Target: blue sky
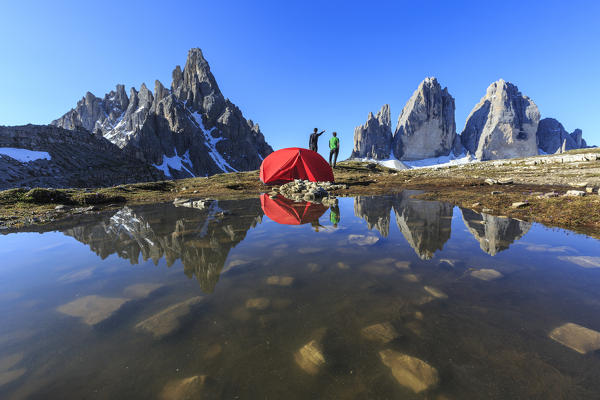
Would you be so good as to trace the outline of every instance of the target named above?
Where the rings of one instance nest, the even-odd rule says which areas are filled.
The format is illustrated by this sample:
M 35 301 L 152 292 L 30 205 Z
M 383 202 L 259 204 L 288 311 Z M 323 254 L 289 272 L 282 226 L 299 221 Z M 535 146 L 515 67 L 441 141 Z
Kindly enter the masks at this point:
M 314 127 L 339 132 L 342 159 L 351 153 L 354 127 L 364 123 L 369 111 L 376 112 L 385 102 L 390 104 L 394 125 L 406 101 L 425 76 L 436 76 L 456 100 L 457 131 L 461 132 L 467 116 L 491 82 L 501 78 L 514 83 L 537 104 L 543 117 L 556 117 L 568 131 L 581 127 L 589 144 L 600 144 L 598 121 L 600 110 L 600 4 L 592 1 L 494 1 L 364 2 L 340 1 L 317 2 L 235 1 L 222 2 L 82 1 L 36 2 L 26 0 L 3 3 L 0 23 L 0 125 L 46 124 L 72 108 L 87 90 L 101 97 L 118 83 L 138 88 L 143 81 L 152 89 L 156 78 L 170 86 L 172 67 L 184 64 L 188 49 L 201 47 L 225 96 L 238 105 L 246 117 L 259 123 L 269 143 L 275 148 L 308 145 L 308 136 Z M 321 138 L 320 151 L 325 154 L 326 141 Z

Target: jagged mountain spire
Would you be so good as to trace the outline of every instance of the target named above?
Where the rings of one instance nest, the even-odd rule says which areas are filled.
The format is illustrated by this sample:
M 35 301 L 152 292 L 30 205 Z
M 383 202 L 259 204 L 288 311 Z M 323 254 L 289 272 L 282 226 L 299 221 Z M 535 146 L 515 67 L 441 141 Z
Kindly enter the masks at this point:
M 351 158 L 358 158 L 387 159 L 390 155 L 390 149 L 392 138 L 390 108 L 386 103 L 374 117 L 370 111 L 365 124 L 355 128 L 354 135 L 354 147 Z

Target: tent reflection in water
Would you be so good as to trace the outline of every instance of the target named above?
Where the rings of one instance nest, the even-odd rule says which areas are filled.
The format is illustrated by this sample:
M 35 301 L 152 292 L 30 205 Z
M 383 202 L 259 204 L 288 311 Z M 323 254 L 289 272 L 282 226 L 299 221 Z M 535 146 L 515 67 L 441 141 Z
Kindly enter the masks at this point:
M 266 216 L 272 220 L 280 224 L 293 225 L 298 225 L 317 222 L 327 209 L 324 205 L 318 203 L 304 202 L 295 202 L 280 195 L 273 199 L 266 194 L 262 194 L 261 201 L 262 208 Z
M 263 183 L 268 184 L 281 184 L 293 181 L 295 179 L 309 180 L 313 182 L 333 182 L 334 178 L 332 168 L 324 158 L 316 152 L 307 149 L 299 148 L 285 148 L 274 152 L 267 156 L 263 161 L 260 167 L 260 178 Z

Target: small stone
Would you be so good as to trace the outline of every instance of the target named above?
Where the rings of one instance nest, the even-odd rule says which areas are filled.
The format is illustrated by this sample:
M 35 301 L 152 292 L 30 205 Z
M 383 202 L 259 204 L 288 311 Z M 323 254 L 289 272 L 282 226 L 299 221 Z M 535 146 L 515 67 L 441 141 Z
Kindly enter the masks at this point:
M 441 299 L 446 299 L 448 296 L 440 290 L 430 286 L 425 286 L 424 289 L 426 292 L 430 294 L 436 298 Z
M 506 185 L 514 183 L 512 178 L 502 178 L 504 179 L 500 179 L 496 182 L 501 185 Z
M 529 202 L 525 201 L 523 202 L 516 202 L 512 203 L 512 208 L 523 208 L 529 206 Z
M 491 269 L 479 269 L 481 270 L 476 270 L 471 272 L 471 275 L 476 278 L 481 280 L 488 281 L 489 281 L 500 278 L 503 276 L 501 273 L 495 270 Z
M 251 309 L 263 310 L 267 308 L 270 304 L 270 300 L 266 298 L 260 297 L 258 298 L 254 298 L 247 300 L 246 304 L 246 308 Z
M 67 206 L 63 205 L 57 205 L 55 208 L 56 211 L 62 211 L 66 210 Z
M 481 206 L 481 203 L 477 202 L 476 202 L 472 204 L 471 207 L 472 208 L 476 208 Z
M 382 360 L 383 364 L 390 368 L 393 376 L 399 384 L 408 388 L 417 393 L 422 392 L 438 384 L 439 379 L 437 370 L 424 361 L 415 357 L 400 353 L 390 349 L 379 352 L 380 359 Z
M 493 191 L 492 190 L 491 195 L 498 195 L 504 193 L 500 191 Z
M 589 185 L 588 182 L 581 182 L 579 183 L 571 183 L 570 186 L 580 188 L 584 188 Z
M 585 189 L 586 193 L 591 194 L 593 194 L 595 192 L 595 188 L 593 187 L 586 187 Z
M 484 182 L 489 185 L 493 185 L 498 183 L 498 181 L 494 179 L 488 178 L 486 178 Z
M 567 323 L 554 329 L 549 335 L 550 338 L 582 354 L 595 351 L 600 349 L 600 332 L 584 327 L 574 323 Z
M 387 322 L 371 325 L 366 327 L 361 330 L 361 334 L 368 340 L 377 341 L 385 344 L 399 337 L 398 333 L 391 323 Z
M 565 196 L 570 196 L 581 197 L 586 195 L 587 194 L 583 191 L 577 190 L 568 190 L 565 194 Z
M 491 213 L 493 210 L 489 208 L 483 208 L 482 211 L 484 213 Z

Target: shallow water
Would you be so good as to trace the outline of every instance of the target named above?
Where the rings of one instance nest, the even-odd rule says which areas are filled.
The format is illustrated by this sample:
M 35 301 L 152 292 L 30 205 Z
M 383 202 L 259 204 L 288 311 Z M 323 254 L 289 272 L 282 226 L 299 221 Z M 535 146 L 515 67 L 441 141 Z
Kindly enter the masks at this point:
M 600 245 L 596 239 L 520 221 L 476 213 L 441 203 L 415 200 L 406 192 L 393 196 L 341 198 L 337 209 L 264 205 L 259 199 L 215 202 L 200 210 L 166 204 L 123 208 L 117 212 L 82 216 L 28 233 L 13 233 L 0 236 L 0 398 L 67 399 L 164 398 L 327 399 L 400 398 L 462 399 L 493 398 L 600 398 Z M 276 224 L 282 214 L 297 215 L 301 225 Z

